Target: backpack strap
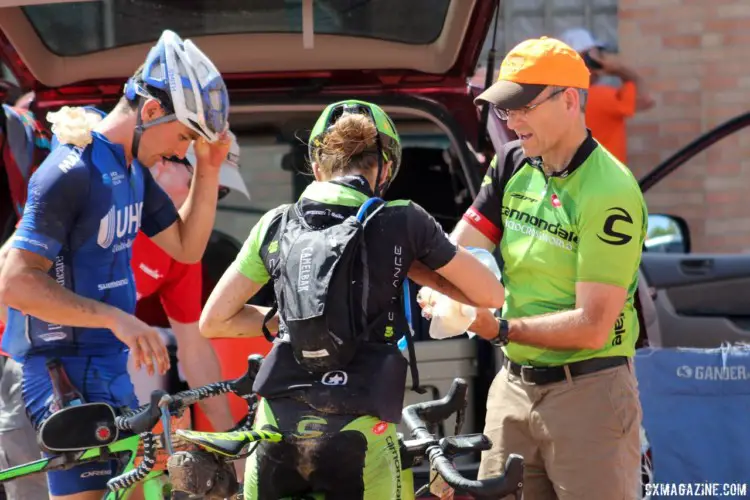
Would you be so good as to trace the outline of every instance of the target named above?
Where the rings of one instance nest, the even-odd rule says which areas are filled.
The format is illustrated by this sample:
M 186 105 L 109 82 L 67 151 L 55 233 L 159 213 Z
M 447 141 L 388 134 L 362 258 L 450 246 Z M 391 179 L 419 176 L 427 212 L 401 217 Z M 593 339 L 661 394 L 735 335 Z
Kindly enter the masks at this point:
M 273 343 L 277 336 L 272 334 L 268 328 L 267 324 L 273 317 L 277 313 L 278 309 L 278 304 L 275 299 L 272 306 L 266 314 L 263 319 L 262 327 L 262 331 L 264 336 L 269 342 Z
M 276 295 L 274 292 L 274 297 L 273 304 L 270 309 L 263 318 L 263 322 L 261 328 L 264 336 L 269 342 L 273 343 L 277 336 L 272 334 L 266 325 L 278 311 L 279 303 Z M 294 208 L 295 204 L 292 203 L 283 211 L 278 234 L 282 237 L 286 228 L 287 223 L 289 219 L 289 213 Z
M 408 330 L 405 334 L 406 341 L 409 357 L 409 364 L 412 381 L 412 386 L 411 390 L 419 394 L 426 394 L 426 389 L 420 386 L 418 370 L 413 338 L 414 334 L 412 320 L 411 297 L 409 283 L 409 278 L 405 278 L 402 284 L 402 293 L 404 310 L 408 326 Z
M 366 225 L 369 220 L 373 218 L 386 204 L 384 200 L 380 198 L 376 197 L 372 197 L 362 204 L 358 211 L 356 216 L 357 220 Z M 368 215 L 367 213 L 371 206 L 375 205 L 377 203 L 377 207 Z
M 420 394 L 426 393 L 426 389 L 420 386 L 419 376 L 413 339 L 414 333 L 412 321 L 411 298 L 409 283 L 409 279 L 405 278 L 402 285 L 402 296 L 403 306 L 409 330 L 405 335 L 408 352 L 410 369 L 412 381 L 412 386 L 411 390 Z M 364 202 L 357 214 L 357 219 L 365 225 L 387 204 L 381 198 L 373 197 Z M 370 213 L 365 217 L 370 207 L 376 204 L 379 205 Z M 387 314 L 388 310 L 383 313 Z

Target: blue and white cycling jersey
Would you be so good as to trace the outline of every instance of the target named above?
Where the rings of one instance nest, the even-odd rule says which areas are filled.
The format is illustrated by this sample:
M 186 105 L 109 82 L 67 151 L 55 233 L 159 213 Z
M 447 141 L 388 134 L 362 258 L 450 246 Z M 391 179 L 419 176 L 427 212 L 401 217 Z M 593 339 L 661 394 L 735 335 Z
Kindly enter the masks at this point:
M 134 161 L 131 167 L 127 166 L 123 147 L 94 132 L 92 143 L 83 148 L 65 144 L 56 147 L 31 178 L 28 189 L 28 199 L 11 247 L 33 252 L 53 262 L 48 274 L 64 287 L 81 296 L 112 305 L 132 314 L 136 303 L 136 290 L 131 265 L 131 246 L 140 228 L 149 236 L 157 235 L 177 220 L 177 211 L 169 198 L 153 179 L 148 169 Z M 126 347 L 107 329 L 74 327 L 49 323 L 10 308 L 2 348 L 16 359 L 22 359 L 25 355 L 51 350 L 57 355 L 106 355 L 120 352 Z

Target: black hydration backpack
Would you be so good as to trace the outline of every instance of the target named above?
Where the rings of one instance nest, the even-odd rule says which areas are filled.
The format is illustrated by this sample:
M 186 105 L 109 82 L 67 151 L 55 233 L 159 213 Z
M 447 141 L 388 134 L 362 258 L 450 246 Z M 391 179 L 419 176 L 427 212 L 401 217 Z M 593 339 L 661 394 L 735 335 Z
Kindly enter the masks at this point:
M 320 373 L 343 369 L 354 357 L 359 342 L 368 340 L 370 330 L 375 322 L 367 323 L 367 311 L 369 284 L 369 273 L 364 233 L 366 225 L 386 204 L 381 198 L 371 198 L 360 207 L 358 214 L 323 228 L 311 227 L 300 213 L 296 203 L 289 206 L 282 215 L 279 234 L 278 263 L 273 272 L 276 305 L 266 317 L 271 318 L 277 308 L 281 313 L 281 329 L 287 333 L 297 362 L 309 372 Z M 274 340 L 264 323 L 263 331 L 267 339 Z

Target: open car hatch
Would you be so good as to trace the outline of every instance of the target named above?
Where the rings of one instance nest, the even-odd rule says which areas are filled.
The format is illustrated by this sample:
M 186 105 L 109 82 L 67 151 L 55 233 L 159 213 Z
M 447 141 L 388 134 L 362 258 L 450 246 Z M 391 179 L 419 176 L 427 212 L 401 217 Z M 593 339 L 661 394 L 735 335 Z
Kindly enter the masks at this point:
M 147 52 L 164 29 L 172 29 L 182 37 L 192 39 L 206 52 L 225 76 L 231 90 L 259 91 L 282 88 L 319 90 L 330 85 L 345 91 L 366 89 L 466 88 L 466 79 L 473 72 L 497 2 L 493 0 L 100 0 L 78 1 L 0 0 L 0 56 L 15 74 L 23 88 L 36 90 L 38 101 L 57 100 L 67 102 L 118 95 L 126 78 L 144 61 Z

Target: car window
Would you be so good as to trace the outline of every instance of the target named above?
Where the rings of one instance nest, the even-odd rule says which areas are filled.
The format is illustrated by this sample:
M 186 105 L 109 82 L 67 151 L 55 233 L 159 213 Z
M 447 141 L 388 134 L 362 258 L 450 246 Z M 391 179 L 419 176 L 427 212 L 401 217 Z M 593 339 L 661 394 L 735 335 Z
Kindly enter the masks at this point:
M 109 48 L 155 41 L 166 27 L 188 38 L 202 35 L 236 33 L 298 33 L 302 31 L 302 0 L 112 0 L 107 2 L 71 2 L 25 6 L 23 10 L 47 47 L 56 54 L 66 56 L 80 55 Z M 314 0 L 313 7 L 314 29 L 317 34 L 339 34 L 388 40 L 412 44 L 425 44 L 433 42 L 440 34 L 451 0 Z

